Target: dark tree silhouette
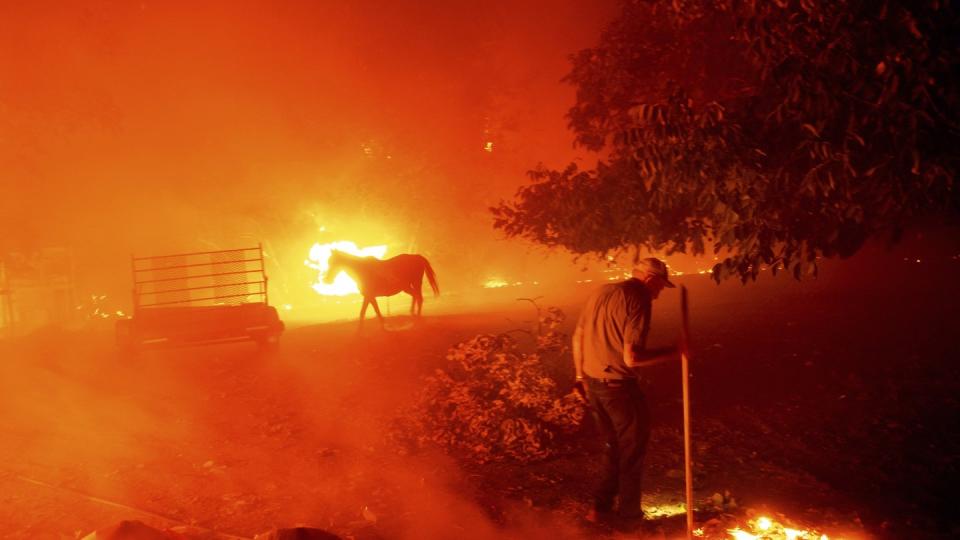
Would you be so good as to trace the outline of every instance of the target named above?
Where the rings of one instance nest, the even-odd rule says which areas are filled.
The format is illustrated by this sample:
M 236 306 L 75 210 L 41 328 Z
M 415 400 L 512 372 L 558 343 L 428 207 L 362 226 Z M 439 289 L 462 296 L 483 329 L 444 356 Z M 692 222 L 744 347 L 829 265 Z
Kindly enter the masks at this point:
M 539 166 L 513 199 L 492 208 L 495 227 L 512 236 L 585 254 L 605 255 L 633 250 L 721 254 L 723 261 L 714 267 L 714 278 L 756 279 L 762 267 L 790 270 L 796 278 L 816 273 L 816 257 L 850 256 L 871 236 L 897 238 L 903 228 L 929 218 L 956 219 L 960 205 L 956 179 L 960 128 L 956 70 L 960 48 L 957 6 L 948 0 L 889 1 L 819 0 L 625 0 L 620 14 L 605 30 L 597 46 L 572 55 L 572 70 L 566 80 L 577 88 L 577 101 L 567 115 L 576 144 L 598 153 L 597 167 L 585 171 L 572 164 L 560 171 Z

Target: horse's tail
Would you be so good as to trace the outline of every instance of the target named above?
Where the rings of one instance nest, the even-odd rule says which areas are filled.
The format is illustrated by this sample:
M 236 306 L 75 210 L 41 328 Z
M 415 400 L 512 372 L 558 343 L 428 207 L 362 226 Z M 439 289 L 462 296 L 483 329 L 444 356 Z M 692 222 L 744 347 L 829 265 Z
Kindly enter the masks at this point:
M 425 257 L 421 257 L 423 260 L 424 266 L 424 270 L 429 283 L 433 291 L 435 296 L 439 296 L 440 292 L 435 273 L 430 264 Z

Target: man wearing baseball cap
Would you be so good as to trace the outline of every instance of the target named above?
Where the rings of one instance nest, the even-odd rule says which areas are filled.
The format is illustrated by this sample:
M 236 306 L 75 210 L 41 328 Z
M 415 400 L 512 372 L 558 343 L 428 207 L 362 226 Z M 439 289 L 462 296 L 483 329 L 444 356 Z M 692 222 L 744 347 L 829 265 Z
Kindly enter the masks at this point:
M 580 316 L 573 337 L 573 355 L 577 380 L 576 389 L 587 397 L 601 435 L 605 438 L 607 448 L 603 476 L 594 496 L 594 506 L 586 519 L 596 521 L 613 516 L 614 504 L 618 500 L 617 514 L 623 525 L 631 526 L 643 521 L 641 500 L 642 466 L 650 430 L 648 408 L 638 382 L 638 369 L 666 361 L 677 351 L 677 347 L 646 348 L 646 340 L 650 328 L 652 303 L 664 288 L 673 288 L 666 263 L 653 257 L 641 260 L 628 280 L 602 286 L 590 296 Z

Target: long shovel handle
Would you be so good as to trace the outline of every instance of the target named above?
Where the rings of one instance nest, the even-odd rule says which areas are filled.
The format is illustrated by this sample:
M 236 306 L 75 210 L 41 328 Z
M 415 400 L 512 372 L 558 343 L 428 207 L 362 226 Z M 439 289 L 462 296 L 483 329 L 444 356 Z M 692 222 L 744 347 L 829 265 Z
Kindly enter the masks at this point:
M 689 380 L 688 323 L 688 296 L 686 287 L 681 285 L 681 309 L 682 321 L 680 347 L 682 370 L 683 407 L 684 439 L 685 483 L 686 509 L 686 531 L 688 540 L 693 537 L 693 515 L 694 509 L 693 500 L 690 413 Z

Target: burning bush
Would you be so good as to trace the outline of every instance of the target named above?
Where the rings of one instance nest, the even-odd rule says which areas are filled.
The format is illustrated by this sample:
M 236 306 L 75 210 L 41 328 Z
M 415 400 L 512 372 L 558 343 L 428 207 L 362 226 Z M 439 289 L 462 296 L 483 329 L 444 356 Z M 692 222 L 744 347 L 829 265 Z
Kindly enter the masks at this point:
M 416 445 L 435 444 L 466 459 L 479 463 L 509 459 L 528 462 L 549 457 L 558 451 L 557 437 L 577 430 L 582 421 L 585 410 L 577 394 L 560 395 L 557 383 L 550 375 L 549 362 L 558 363 L 566 349 L 564 336 L 555 330 L 564 317 L 558 309 L 550 309 L 541 318 L 541 327 L 547 326 L 549 332 L 536 335 L 537 351 L 533 353 L 520 352 L 516 341 L 506 334 L 495 335 L 481 334 L 450 348 L 446 356 L 449 365 L 428 377 L 413 409 L 398 426 L 395 434 Z

